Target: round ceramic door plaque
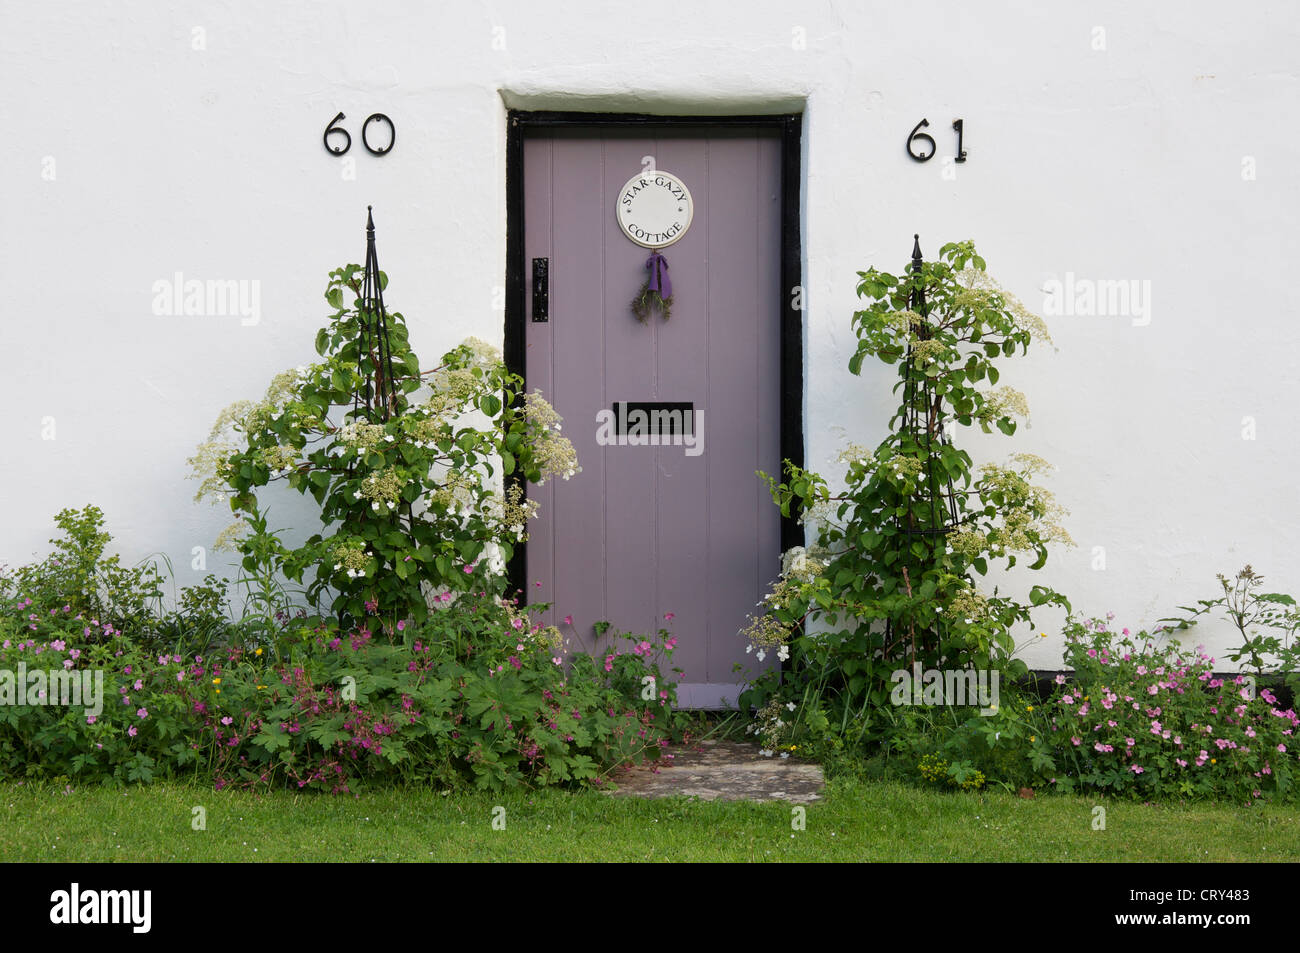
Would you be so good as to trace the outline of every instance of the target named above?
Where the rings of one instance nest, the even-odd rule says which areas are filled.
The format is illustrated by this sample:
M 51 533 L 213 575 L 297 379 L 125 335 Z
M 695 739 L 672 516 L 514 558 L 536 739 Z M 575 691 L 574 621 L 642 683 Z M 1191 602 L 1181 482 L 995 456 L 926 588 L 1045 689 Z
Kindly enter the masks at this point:
M 663 248 L 679 240 L 689 228 L 693 215 L 693 201 L 689 190 L 681 180 L 669 173 L 656 170 L 639 174 L 628 181 L 620 193 L 616 213 L 620 228 L 631 241 L 646 248 Z

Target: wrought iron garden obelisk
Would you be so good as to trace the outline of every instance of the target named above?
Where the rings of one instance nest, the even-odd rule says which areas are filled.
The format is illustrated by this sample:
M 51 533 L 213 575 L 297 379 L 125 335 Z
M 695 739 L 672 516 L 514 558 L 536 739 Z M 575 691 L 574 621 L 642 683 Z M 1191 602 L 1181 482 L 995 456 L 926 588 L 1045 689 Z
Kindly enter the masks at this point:
M 383 279 L 378 265 L 372 207 L 368 206 L 366 233 L 366 257 L 358 307 L 360 321 L 357 352 L 358 370 L 363 382 L 362 389 L 354 398 L 354 419 L 363 417 L 371 423 L 386 422 L 397 409 L 397 391 L 393 369 L 387 317 L 383 299 Z
M 907 508 L 905 516 L 897 516 L 895 522 L 902 551 L 899 555 L 910 598 L 926 569 L 933 567 L 939 554 L 946 546 L 946 536 L 958 522 L 952 479 L 945 473 L 940 476 L 941 463 L 937 445 L 949 443 L 941 394 L 936 392 L 933 379 L 917 361 L 910 336 L 905 361 L 904 399 L 896 452 L 919 459 L 922 463 L 924 484 Z M 918 234 L 914 238 L 911 266 L 909 307 L 919 318 L 914 334 L 916 343 L 931 340 L 933 333 L 926 304 L 924 266 Z M 894 632 L 892 624 L 886 626 L 886 645 L 893 644 L 895 635 L 910 642 L 913 659 L 918 658 L 918 643 L 937 643 L 938 632 L 932 631 L 935 621 L 927 619 L 908 622 L 908 632 Z M 908 570 L 909 565 L 915 572 L 915 579 Z
M 935 445 L 950 442 L 946 431 L 942 396 L 935 392 L 934 379 L 917 367 L 910 340 L 906 356 L 907 368 L 904 403 L 906 410 L 901 432 L 904 441 L 912 443 L 904 452 L 917 453 L 926 464 L 926 490 L 917 507 L 909 509 L 905 524 L 900 522 L 899 531 L 906 537 L 920 537 L 925 541 L 928 554 L 933 557 L 936 540 L 946 535 L 957 521 L 957 510 L 951 477 L 940 477 Z M 914 236 L 911 269 L 910 308 L 922 319 L 916 330 L 917 341 L 929 341 L 932 335 L 925 295 L 924 265 L 918 235 Z

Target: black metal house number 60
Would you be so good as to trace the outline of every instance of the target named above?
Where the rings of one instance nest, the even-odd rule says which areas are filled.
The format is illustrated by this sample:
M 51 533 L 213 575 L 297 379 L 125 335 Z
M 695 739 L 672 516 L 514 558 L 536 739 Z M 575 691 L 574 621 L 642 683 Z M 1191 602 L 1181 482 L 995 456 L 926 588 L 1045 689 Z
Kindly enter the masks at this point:
M 395 127 L 391 119 L 386 114 L 376 113 L 366 118 L 363 124 L 361 133 L 363 145 L 372 155 L 381 156 L 391 151 L 395 143 Z M 325 129 L 322 140 L 327 151 L 336 156 L 342 156 L 350 150 L 352 143 L 351 137 L 347 130 L 336 126 L 341 121 L 346 118 L 344 113 L 340 111 Z M 387 145 L 378 149 L 371 146 L 368 140 L 368 131 L 371 121 L 382 121 L 389 126 L 389 140 Z M 329 139 L 331 135 L 344 137 L 344 143 L 340 146 L 332 146 Z
M 927 133 L 919 131 L 929 126 L 928 120 L 924 118 L 910 131 L 906 144 L 908 155 L 917 162 L 927 162 L 933 157 L 938 149 L 934 138 Z M 968 157 L 963 146 L 964 120 L 957 119 L 952 122 L 952 127 L 957 135 L 957 155 L 953 157 L 955 162 L 965 162 Z M 915 143 L 928 143 L 928 151 L 919 152 L 914 150 Z

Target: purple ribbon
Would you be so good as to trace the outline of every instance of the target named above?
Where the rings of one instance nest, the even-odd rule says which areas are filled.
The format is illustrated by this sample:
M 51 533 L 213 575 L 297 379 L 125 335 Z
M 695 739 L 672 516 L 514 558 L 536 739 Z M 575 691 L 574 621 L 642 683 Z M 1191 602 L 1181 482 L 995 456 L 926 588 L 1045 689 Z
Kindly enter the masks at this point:
M 668 269 L 668 264 L 662 255 L 656 251 L 646 260 L 645 267 L 650 270 L 649 290 L 659 292 L 661 297 L 665 299 L 672 297 L 671 281 L 667 273 Z

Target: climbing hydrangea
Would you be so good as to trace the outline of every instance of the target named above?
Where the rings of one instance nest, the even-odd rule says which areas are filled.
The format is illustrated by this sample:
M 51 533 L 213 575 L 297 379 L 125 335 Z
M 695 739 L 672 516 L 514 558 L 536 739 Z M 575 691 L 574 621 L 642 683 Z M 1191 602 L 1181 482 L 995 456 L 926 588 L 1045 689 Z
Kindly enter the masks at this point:
M 399 504 L 402 491 L 408 482 L 395 468 L 390 468 L 371 474 L 362 481 L 360 490 L 356 491 L 360 498 L 370 501 L 372 510 L 395 509 Z
M 1028 601 L 980 592 L 973 579 L 989 573 L 992 557 L 1004 558 L 1011 569 L 1020 553 L 1031 553 L 1031 570 L 1046 563 L 1049 545 L 1072 543 L 1061 522 L 1065 511 L 1034 478 L 1047 464 L 1028 454 L 979 468 L 955 441 L 956 428 L 974 426 L 1012 436 L 1030 410 L 1025 395 L 1001 382 L 1000 360 L 1049 339 L 1043 322 L 985 274 L 985 264 L 969 241 L 943 245 L 937 261 L 914 260 L 899 277 L 873 268 L 858 272 L 862 308 L 851 316 L 856 343 L 847 365 L 857 375 L 870 357 L 897 368 L 900 405 L 888 422 L 889 432 L 873 452 L 852 442 L 837 455 L 846 469 L 835 490 L 819 473 L 786 460 L 782 480 L 762 474 L 783 517 L 804 519 L 817 548 L 817 573 L 790 573 L 790 561 L 804 556 L 796 549 L 741 633 L 758 660 L 773 650 L 791 662 L 778 674 L 760 672 L 741 702 L 760 709 L 759 723 L 774 728 L 772 699 L 800 700 L 792 732 L 837 751 L 888 731 L 888 720 L 868 716 L 888 694 L 891 673 L 919 662 L 923 667 L 997 669 L 1019 675 L 1015 628 L 1029 624 L 1036 606 L 1069 604 L 1062 595 L 1041 584 L 1031 587 Z
M 473 337 L 446 352 L 436 366 L 425 370 L 411 350 L 404 318 L 399 312 L 388 312 L 386 357 L 381 366 L 374 350 L 357 350 L 358 339 L 376 340 L 375 314 L 360 302 L 362 268 L 350 265 L 332 272 L 325 296 L 335 311 L 315 338 L 320 361 L 276 374 L 260 402 L 238 401 L 220 414 L 209 438 L 191 458 L 202 496 L 229 504 L 243 518 L 244 530 L 226 529 L 219 540 L 241 552 L 243 568 L 269 586 L 279 576 L 298 583 L 309 569 L 316 571 L 306 595 L 327 603 L 341 621 L 379 616 L 393 632 L 401 620 L 427 618 L 431 594 L 473 591 L 501 597 L 506 585 L 505 570 L 539 505 L 525 497 L 524 484 L 557 475 L 570 479 L 581 471 L 573 444 L 561 434 L 561 418 L 539 392 L 524 396 L 521 378 L 504 367 L 498 347 Z M 321 531 L 291 548 L 270 529 L 258 492 L 276 481 L 312 498 L 321 506 Z
M 574 447 L 568 439 L 560 435 L 562 418 L 537 390 L 524 396 L 524 417 L 537 436 L 535 456 L 541 476 L 537 483 L 543 484 L 547 478 L 557 475 L 567 480 L 581 472 Z
M 384 425 L 361 422 L 355 422 L 346 425 L 339 430 L 338 439 L 341 444 L 350 449 L 357 450 L 373 450 L 379 448 L 383 443 L 392 439 L 387 433 Z
M 335 562 L 334 567 L 335 571 L 345 571 L 349 578 L 355 578 L 364 575 L 373 565 L 372 561 L 373 553 L 367 550 L 363 540 L 352 538 L 336 539 L 331 551 Z
M 1024 418 L 1028 418 L 1029 414 L 1028 402 L 1024 394 L 1017 390 L 1005 386 L 992 389 L 984 397 L 984 402 L 979 413 L 980 417 L 988 421 L 992 421 L 998 418 L 1014 415 Z
M 945 611 L 950 617 L 963 619 L 968 623 L 981 620 L 985 617 L 988 611 L 988 599 L 971 584 L 961 588 L 954 594 Z

